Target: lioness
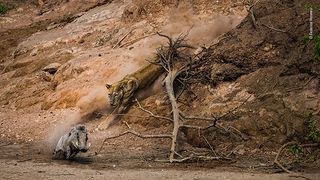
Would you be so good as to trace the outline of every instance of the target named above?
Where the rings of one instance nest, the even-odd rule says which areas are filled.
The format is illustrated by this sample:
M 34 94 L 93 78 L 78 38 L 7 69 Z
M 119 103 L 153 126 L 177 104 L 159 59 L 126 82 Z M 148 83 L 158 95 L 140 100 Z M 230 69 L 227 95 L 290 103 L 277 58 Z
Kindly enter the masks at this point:
M 138 91 L 148 87 L 162 74 L 164 70 L 162 66 L 155 64 L 148 64 L 132 74 L 127 75 L 121 80 L 111 85 L 110 84 L 106 84 L 106 86 L 109 91 L 109 92 L 108 96 L 110 101 L 110 105 L 114 107 L 117 114 L 120 114 L 125 112 Z

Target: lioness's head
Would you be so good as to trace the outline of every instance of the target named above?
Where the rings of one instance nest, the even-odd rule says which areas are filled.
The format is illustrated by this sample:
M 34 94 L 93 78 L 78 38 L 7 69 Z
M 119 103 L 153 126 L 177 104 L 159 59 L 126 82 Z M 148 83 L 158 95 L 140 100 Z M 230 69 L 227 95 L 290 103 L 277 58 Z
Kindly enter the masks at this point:
M 106 86 L 109 91 L 108 98 L 109 96 L 110 105 L 116 107 L 121 103 L 123 96 L 123 91 L 121 87 L 122 86 L 116 85 L 118 84 L 114 85 L 106 84 Z

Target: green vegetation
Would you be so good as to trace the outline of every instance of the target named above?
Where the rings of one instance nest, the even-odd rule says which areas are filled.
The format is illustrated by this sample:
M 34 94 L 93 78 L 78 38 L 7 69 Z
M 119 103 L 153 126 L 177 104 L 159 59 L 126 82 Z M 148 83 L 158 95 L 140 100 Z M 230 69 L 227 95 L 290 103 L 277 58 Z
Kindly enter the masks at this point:
M 320 142 L 320 131 L 315 125 L 312 119 L 312 114 L 313 113 L 309 112 L 307 113 L 306 114 L 306 125 L 308 130 L 308 134 L 307 135 L 309 139 L 313 142 L 317 143 Z
M 313 36 L 305 36 L 304 39 L 304 43 L 310 43 L 312 41 L 316 42 L 315 43 L 315 59 L 319 61 L 320 61 L 320 35 L 317 35 Z
M 294 145 L 288 146 L 287 151 L 295 155 L 296 159 L 295 160 L 296 163 L 310 161 L 312 162 L 318 159 L 320 155 L 320 146 L 314 147 L 316 148 L 312 151 L 309 151 L 304 148 L 303 145 L 295 144 Z M 319 129 L 316 127 L 312 118 L 313 118 L 312 112 L 306 112 L 305 115 L 306 120 L 305 122 L 307 130 L 307 136 L 311 143 L 320 143 L 320 129 Z
M 311 7 L 315 10 L 320 10 L 320 4 L 314 4 L 308 3 L 306 4 L 305 5 L 305 9 L 310 9 Z
M 0 4 L 0 15 L 1 15 L 5 14 L 8 10 L 8 7 L 5 5 L 1 3 Z
M 304 151 L 303 147 L 299 146 L 301 145 L 294 144 L 296 145 L 292 145 L 288 147 L 288 151 L 294 154 L 297 154 L 305 152 Z

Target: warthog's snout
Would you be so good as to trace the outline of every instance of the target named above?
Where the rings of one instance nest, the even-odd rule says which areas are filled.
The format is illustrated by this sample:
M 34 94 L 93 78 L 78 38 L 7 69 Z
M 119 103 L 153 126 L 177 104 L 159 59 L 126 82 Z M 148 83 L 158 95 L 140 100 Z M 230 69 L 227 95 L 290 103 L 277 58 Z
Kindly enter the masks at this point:
M 82 152 L 87 152 L 89 149 L 91 145 L 91 143 L 85 143 L 88 145 L 86 147 L 78 149 Z
M 87 152 L 88 150 L 88 148 L 83 148 L 79 150 L 82 152 Z

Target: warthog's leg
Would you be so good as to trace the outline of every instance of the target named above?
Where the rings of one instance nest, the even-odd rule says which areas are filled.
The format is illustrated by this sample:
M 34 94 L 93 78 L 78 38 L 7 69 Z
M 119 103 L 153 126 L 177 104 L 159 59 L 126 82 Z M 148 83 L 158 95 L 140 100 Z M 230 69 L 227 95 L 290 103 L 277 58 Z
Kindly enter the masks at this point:
M 57 150 L 59 151 L 54 151 L 53 155 L 53 159 L 60 159 L 64 158 L 64 152 L 61 150 Z
M 71 156 L 71 148 L 68 146 L 66 150 L 66 159 L 69 160 Z
M 78 151 L 73 151 L 70 156 L 70 159 L 74 158 L 78 153 Z

